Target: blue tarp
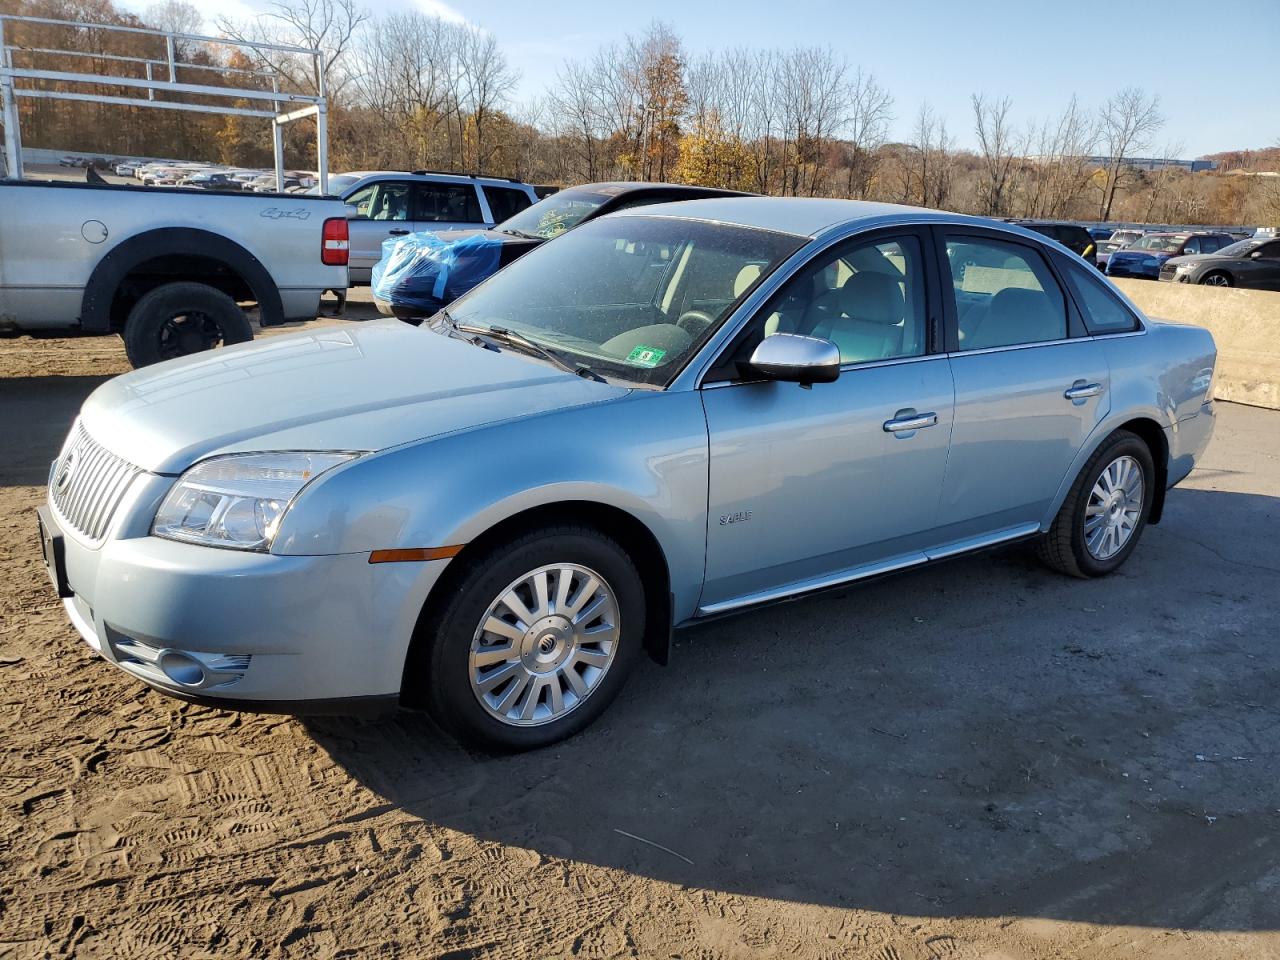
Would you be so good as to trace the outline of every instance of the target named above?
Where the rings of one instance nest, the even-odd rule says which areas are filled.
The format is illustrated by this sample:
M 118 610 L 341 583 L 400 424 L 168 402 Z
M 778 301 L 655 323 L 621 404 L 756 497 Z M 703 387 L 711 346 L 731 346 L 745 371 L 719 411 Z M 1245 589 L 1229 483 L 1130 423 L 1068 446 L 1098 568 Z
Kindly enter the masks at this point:
M 449 242 L 431 232 L 417 232 L 386 240 L 382 243 L 382 257 L 372 270 L 372 288 L 376 297 L 394 306 L 411 310 L 429 316 L 471 289 L 498 269 L 503 241 L 480 232 Z

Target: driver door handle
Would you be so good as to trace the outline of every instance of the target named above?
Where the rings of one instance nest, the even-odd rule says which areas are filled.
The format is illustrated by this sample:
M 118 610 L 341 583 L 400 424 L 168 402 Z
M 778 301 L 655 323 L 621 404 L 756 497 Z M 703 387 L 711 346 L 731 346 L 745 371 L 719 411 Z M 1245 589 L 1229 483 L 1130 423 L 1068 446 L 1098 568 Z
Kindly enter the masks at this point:
M 410 231 L 406 229 L 394 229 L 389 231 L 390 236 L 401 236 L 409 234 Z
M 937 413 L 930 412 L 901 417 L 888 420 L 883 423 L 883 431 L 891 433 L 913 431 L 936 425 L 938 421 Z
M 1103 391 L 1103 386 L 1099 383 L 1090 383 L 1083 380 L 1077 380 L 1064 393 L 1065 398 L 1072 401 L 1081 400 L 1100 395 Z

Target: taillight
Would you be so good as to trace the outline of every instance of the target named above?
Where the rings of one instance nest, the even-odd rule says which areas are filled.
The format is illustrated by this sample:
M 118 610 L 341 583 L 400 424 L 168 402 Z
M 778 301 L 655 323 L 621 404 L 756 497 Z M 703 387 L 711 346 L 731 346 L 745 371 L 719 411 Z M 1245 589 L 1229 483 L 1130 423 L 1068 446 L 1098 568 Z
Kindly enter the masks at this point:
M 323 225 L 321 259 L 324 264 L 346 266 L 349 260 L 349 230 L 346 218 L 331 218 L 325 220 Z

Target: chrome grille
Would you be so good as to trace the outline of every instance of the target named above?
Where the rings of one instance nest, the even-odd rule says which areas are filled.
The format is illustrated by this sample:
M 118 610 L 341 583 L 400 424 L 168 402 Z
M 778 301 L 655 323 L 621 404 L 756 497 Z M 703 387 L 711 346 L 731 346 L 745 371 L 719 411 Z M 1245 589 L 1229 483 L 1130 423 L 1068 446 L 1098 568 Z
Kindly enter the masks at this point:
M 78 420 L 50 474 L 50 499 L 61 518 L 76 531 L 90 540 L 96 541 L 103 538 L 116 509 L 133 479 L 143 471 L 108 451 L 89 436 Z

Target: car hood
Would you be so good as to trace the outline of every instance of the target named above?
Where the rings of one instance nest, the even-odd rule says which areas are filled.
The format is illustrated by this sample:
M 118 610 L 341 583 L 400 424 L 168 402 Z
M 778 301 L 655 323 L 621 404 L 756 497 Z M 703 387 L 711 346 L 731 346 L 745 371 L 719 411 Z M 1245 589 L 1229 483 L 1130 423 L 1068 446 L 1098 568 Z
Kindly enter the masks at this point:
M 491 241 L 500 243 L 506 246 L 531 248 L 545 242 L 542 238 L 525 238 L 491 229 L 469 229 L 465 230 L 437 231 L 436 236 L 445 241 L 457 241 L 471 236 L 480 235 Z
M 1233 260 L 1234 258 L 1222 256 L 1216 253 L 1205 253 L 1201 254 L 1183 255 L 1169 258 L 1168 264 L 1173 265 L 1194 264 L 1212 261 L 1216 261 L 1220 262 Z
M 82 424 L 94 439 L 119 456 L 148 471 L 177 474 L 199 460 L 216 454 L 274 450 L 378 450 L 422 439 L 558 409 L 610 400 L 629 393 L 627 388 L 587 380 L 511 350 L 489 350 L 393 319 L 268 338 L 164 363 L 117 377 L 95 390 L 82 409 Z

